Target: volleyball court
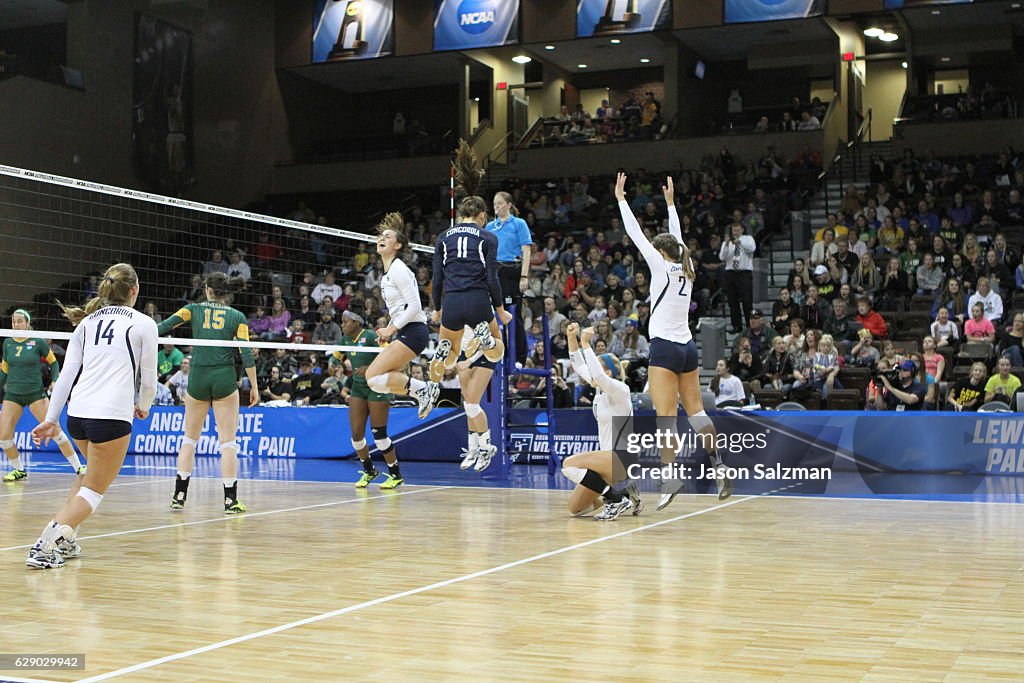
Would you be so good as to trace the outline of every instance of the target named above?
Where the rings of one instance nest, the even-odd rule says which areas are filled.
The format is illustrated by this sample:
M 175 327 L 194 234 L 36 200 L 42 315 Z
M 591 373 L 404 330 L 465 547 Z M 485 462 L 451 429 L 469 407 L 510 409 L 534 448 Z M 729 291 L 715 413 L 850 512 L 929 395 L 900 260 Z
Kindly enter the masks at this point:
M 1024 669 L 1017 631 L 1024 590 L 1019 493 L 1011 482 L 927 492 L 879 495 L 864 473 L 806 495 L 773 487 L 743 488 L 723 503 L 713 495 L 680 495 L 669 509 L 601 524 L 565 513 L 570 483 L 538 466 L 501 463 L 491 472 L 460 471 L 457 459 L 430 463 L 433 454 L 451 450 L 444 422 L 464 424 L 465 416 L 442 400 L 429 422 L 417 424 L 415 406 L 391 408 L 412 416 L 395 441 L 407 482 L 396 490 L 354 489 L 360 470 L 344 435 L 346 408 L 243 408 L 239 431 L 253 437 L 240 452 L 240 481 L 249 509 L 242 515 L 222 515 L 214 431 L 204 429 L 188 505 L 178 512 L 168 509 L 180 440 L 144 434 L 97 515 L 79 537 L 85 553 L 57 572 L 27 572 L 21 562 L 37 528 L 63 499 L 73 473 L 57 451 L 31 451 L 20 426 L 16 440 L 30 476 L 0 490 L 0 588 L 6 597 L 4 651 L 11 653 L 85 656 L 80 669 L 17 670 L 0 654 L 0 680 L 340 680 L 808 680 L 1010 680 Z M 195 277 L 240 253 L 252 272 L 232 304 L 247 314 L 272 311 L 275 298 L 300 299 L 305 275 L 334 270 L 348 307 L 367 319 L 379 311 L 369 300 L 364 266 L 373 264 L 373 245 L 366 235 L 0 166 L 0 208 L 5 234 L 0 309 L 25 308 L 37 337 L 59 350 L 71 332 L 53 302 L 78 303 L 91 294 L 95 274 L 116 261 L 135 265 L 145 301 L 166 317 L 196 296 Z M 310 343 L 302 339 L 214 343 L 174 336 L 174 345 L 255 348 L 266 355 L 263 369 L 281 367 L 280 351 L 297 365 L 314 359 L 324 373 L 330 350 L 375 354 L 373 348 Z M 287 443 L 260 440 L 255 416 L 272 411 L 275 421 L 295 422 Z M 304 414 L 333 410 L 327 434 L 314 434 Z M 175 434 L 182 427 L 168 407 L 159 434 Z M 327 442 L 323 457 L 309 458 L 305 445 Z M 503 406 L 506 380 L 499 376 L 492 388 Z M 23 339 L 26 332 L 5 327 L 0 336 Z M 412 249 L 429 263 L 429 247 Z

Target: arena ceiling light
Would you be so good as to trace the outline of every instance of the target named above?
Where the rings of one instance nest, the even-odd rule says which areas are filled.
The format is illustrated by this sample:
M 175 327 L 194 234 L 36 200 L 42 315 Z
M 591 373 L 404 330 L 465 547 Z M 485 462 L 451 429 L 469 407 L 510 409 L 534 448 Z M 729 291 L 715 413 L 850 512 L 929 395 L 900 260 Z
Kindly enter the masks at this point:
M 908 69 L 908 62 L 904 61 L 901 63 L 901 67 L 904 69 Z
M 892 42 L 896 41 L 900 38 L 896 33 L 887 31 L 877 38 L 884 42 Z
M 546 50 L 554 50 L 556 46 L 552 45 L 545 45 L 544 48 Z
M 588 67 L 588 65 L 586 64 L 578 64 L 578 68 L 583 69 L 589 68 Z
M 621 39 L 615 38 L 611 39 L 610 38 L 610 43 L 616 45 L 621 43 Z
M 651 60 L 648 58 L 641 58 L 640 61 L 641 63 L 646 64 L 650 62 Z
M 877 27 L 871 27 L 864 30 L 863 33 L 865 36 L 877 38 L 883 35 L 886 32 L 882 29 Z
M 532 58 L 528 56 L 524 55 L 517 55 L 512 58 L 512 61 L 518 64 L 525 64 L 531 62 Z

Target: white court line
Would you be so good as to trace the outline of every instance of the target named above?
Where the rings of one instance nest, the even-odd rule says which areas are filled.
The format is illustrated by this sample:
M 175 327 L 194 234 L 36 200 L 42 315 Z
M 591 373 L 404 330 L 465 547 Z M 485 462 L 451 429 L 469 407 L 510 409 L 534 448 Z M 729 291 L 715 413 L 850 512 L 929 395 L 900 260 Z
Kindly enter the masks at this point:
M 59 489 L 41 490 L 36 490 L 19 493 L 12 493 L 0 494 L 0 497 L 9 497 L 35 495 L 48 493 L 69 492 L 69 487 Z M 160 479 L 148 479 L 145 481 L 117 483 L 111 484 L 108 488 L 116 487 L 133 486 L 156 483 L 163 483 L 168 481 L 165 477 Z M 71 476 L 78 476 L 71 473 L 67 473 Z
M 644 531 L 762 497 L 768 494 L 736 499 L 708 508 L 557 549 L 495 567 L 379 598 L 329 612 L 182 652 L 170 655 L 80 680 L 76 683 L 91 683 L 106 680 L 152 667 L 296 628 L 360 610 L 478 578 L 614 539 Z
M 447 487 L 432 487 L 361 498 L 357 498 L 283 509 L 251 513 L 246 513 L 242 515 L 226 515 L 216 518 L 201 520 L 107 533 L 90 536 L 79 536 L 77 540 L 87 540 L 120 536 L 166 529 L 207 524 L 231 520 L 252 518 L 288 512 L 307 510 L 386 498 L 390 498 L 445 489 Z M 0 552 L 31 548 L 32 544 L 23 545 L 0 548 Z
M 820 494 L 798 494 L 772 495 L 768 498 L 784 500 L 816 500 L 870 502 L 882 503 L 886 502 L 893 503 L 922 503 L 945 504 L 992 505 L 1009 505 L 1024 506 L 1024 502 L 971 500 L 939 500 L 916 498 L 888 498 L 877 496 L 858 497 L 854 496 L 836 496 Z M 1024 498 L 1024 494 L 1013 494 L 1007 493 L 998 495 L 1017 495 Z M 909 494 L 907 495 L 929 495 L 928 494 Z

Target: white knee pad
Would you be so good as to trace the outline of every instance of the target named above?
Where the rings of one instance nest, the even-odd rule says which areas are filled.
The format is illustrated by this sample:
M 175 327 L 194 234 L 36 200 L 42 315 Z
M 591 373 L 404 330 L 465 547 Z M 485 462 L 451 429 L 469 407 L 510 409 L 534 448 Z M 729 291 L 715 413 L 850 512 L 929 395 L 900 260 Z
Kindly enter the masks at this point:
M 368 379 L 367 383 L 370 389 L 377 393 L 389 393 L 388 384 L 388 373 L 384 373 Z
M 577 484 L 581 483 L 586 473 L 586 469 L 570 466 L 562 466 L 562 473 L 570 480 Z
M 84 486 L 79 489 L 76 495 L 86 501 L 89 505 L 93 513 L 99 506 L 104 496 Z
M 0 440 L 0 449 L 5 449 L 3 450 L 9 449 L 15 447 L 15 440 L 11 439 L 6 440 Z
M 354 449 L 358 451 L 361 450 L 367 446 L 367 442 L 364 437 L 364 439 L 357 440 L 353 439 L 351 442 Z
M 53 439 L 57 444 L 61 445 L 68 441 L 67 437 L 63 431 L 59 431 L 57 436 Z
M 386 424 L 385 426 L 381 427 L 372 428 L 372 432 L 375 445 L 382 454 L 388 452 L 392 446 L 392 442 L 388 435 Z
M 198 441 L 190 438 L 186 436 L 182 436 L 180 439 L 180 446 L 189 445 L 195 447 L 198 445 Z
M 224 444 L 221 444 L 219 448 L 221 455 L 224 455 L 224 452 L 229 449 L 234 451 L 236 455 L 239 449 L 237 441 L 232 441 Z
M 469 418 L 475 418 L 484 412 L 479 404 L 471 403 L 465 403 L 464 408 L 465 412 Z
M 699 433 L 713 426 L 713 423 L 704 410 L 692 415 L 688 418 L 689 423 L 694 430 Z

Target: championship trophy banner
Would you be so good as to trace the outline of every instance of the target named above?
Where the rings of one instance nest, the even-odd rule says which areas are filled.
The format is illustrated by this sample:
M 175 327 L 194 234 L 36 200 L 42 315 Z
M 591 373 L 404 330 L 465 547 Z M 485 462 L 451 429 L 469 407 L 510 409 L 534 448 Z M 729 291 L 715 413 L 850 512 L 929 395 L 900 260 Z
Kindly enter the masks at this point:
M 519 0 L 436 0 L 436 10 L 434 26 L 434 50 L 459 50 L 475 48 L 501 46 L 519 42 L 518 28 Z
M 586 37 L 646 32 L 671 28 L 671 0 L 579 0 L 577 11 L 577 37 Z
M 394 15 L 393 0 L 316 0 L 313 22 L 312 63 L 358 59 L 368 59 L 393 54 L 393 33 Z
M 725 0 L 725 15 L 724 19 L 726 23 L 739 23 L 791 19 L 822 15 L 825 10 L 825 0 Z

